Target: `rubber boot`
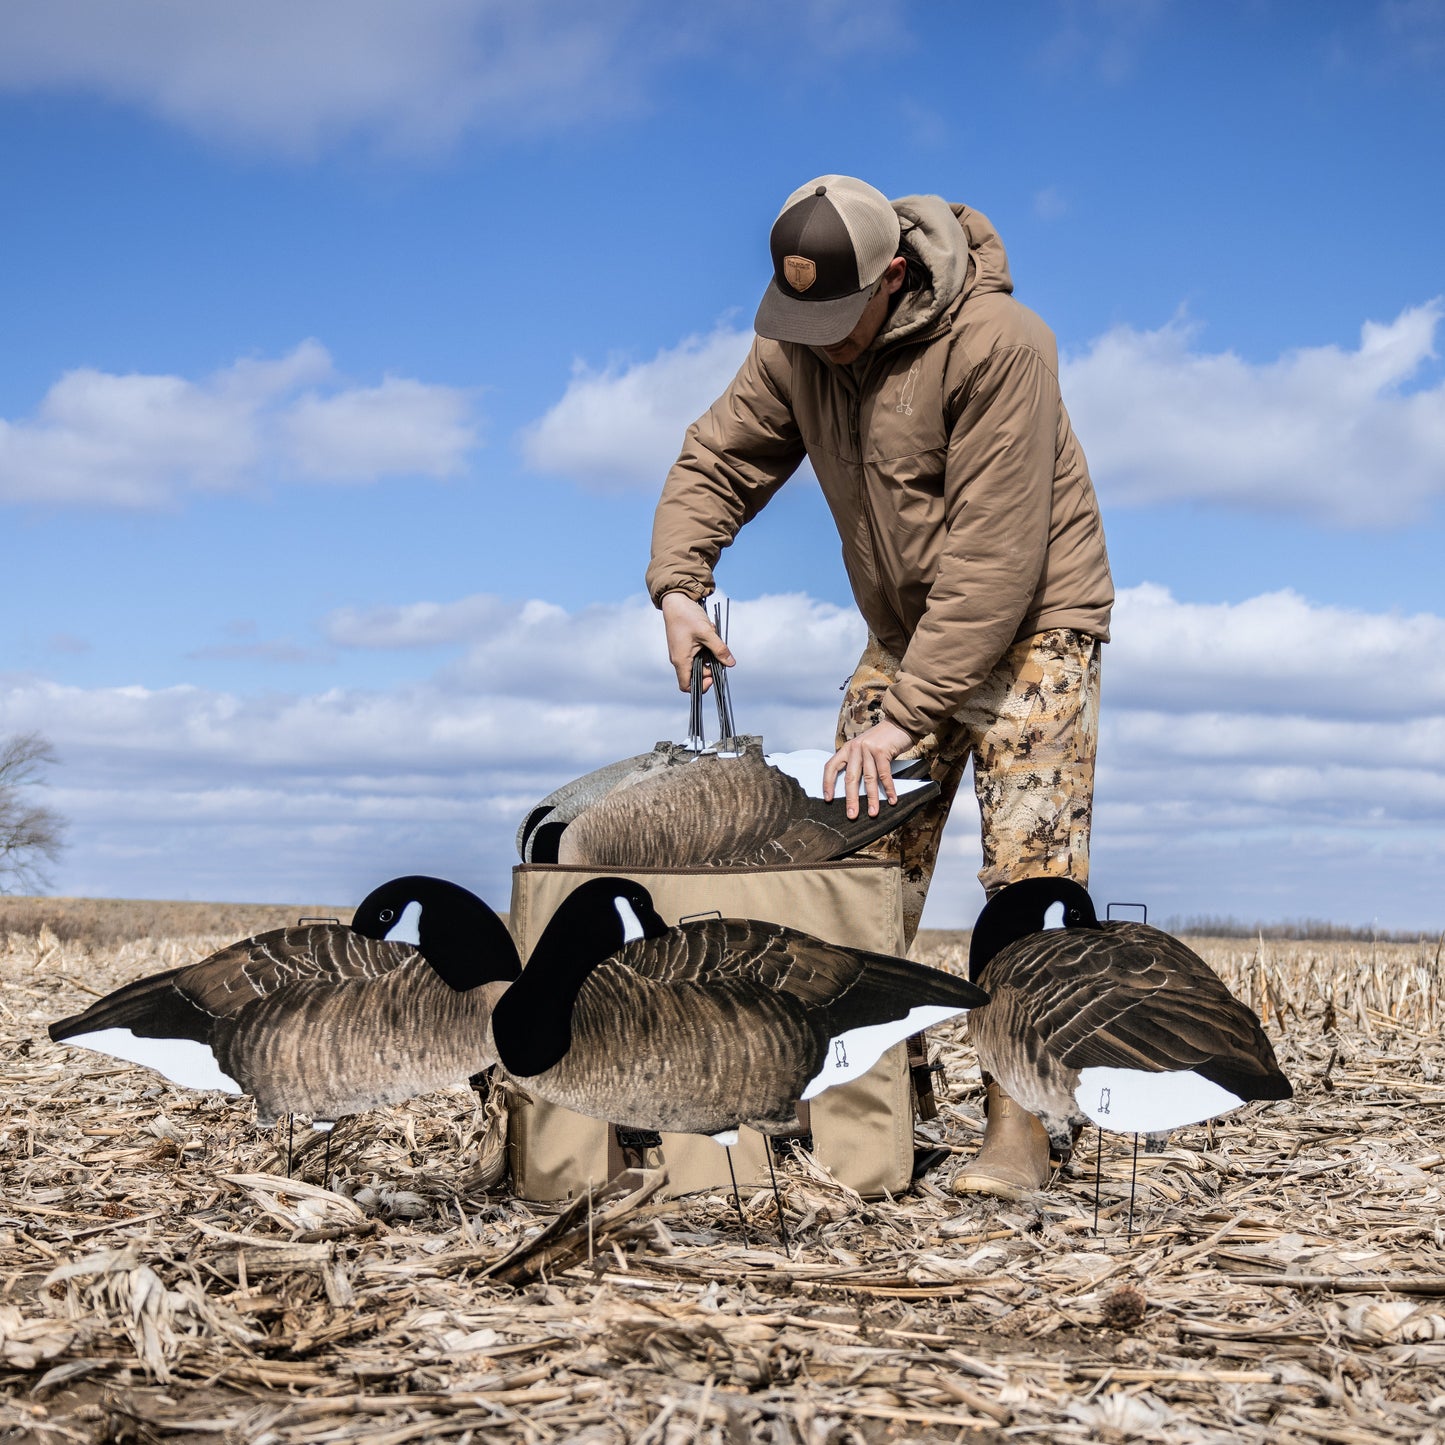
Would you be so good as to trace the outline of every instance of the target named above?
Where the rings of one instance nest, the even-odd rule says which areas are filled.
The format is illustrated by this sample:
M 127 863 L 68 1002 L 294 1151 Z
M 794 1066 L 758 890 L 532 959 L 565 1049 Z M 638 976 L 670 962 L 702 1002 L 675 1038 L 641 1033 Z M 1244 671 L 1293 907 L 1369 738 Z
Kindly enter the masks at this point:
M 1002 1091 L 996 1081 L 989 1080 L 985 1102 L 986 1126 L 982 1145 L 973 1159 L 959 1170 L 948 1186 L 955 1194 L 982 1193 L 1006 1199 L 1017 1199 L 1026 1193 L 1043 1187 L 1051 1175 L 1049 1136 L 1042 1122 Z

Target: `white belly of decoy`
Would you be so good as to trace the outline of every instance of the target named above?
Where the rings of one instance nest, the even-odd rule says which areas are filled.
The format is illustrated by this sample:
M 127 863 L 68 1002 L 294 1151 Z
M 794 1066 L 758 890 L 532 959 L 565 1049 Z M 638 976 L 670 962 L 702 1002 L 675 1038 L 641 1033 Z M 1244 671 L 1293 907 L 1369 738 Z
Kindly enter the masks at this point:
M 125 1061 L 149 1067 L 177 1084 L 197 1090 L 220 1090 L 238 1094 L 245 1092 L 242 1086 L 223 1072 L 209 1046 L 189 1039 L 141 1037 L 124 1028 L 110 1028 L 67 1038 L 65 1044 L 85 1047 Z
M 808 1084 L 801 1097 L 805 1101 L 815 1097 L 826 1089 L 862 1076 L 873 1066 L 888 1048 L 921 1030 L 957 1016 L 966 1010 L 934 1005 L 914 1007 L 904 1019 L 849 1030 L 829 1041 L 827 1054 L 820 1070 Z
M 763 755 L 765 763 L 794 778 L 808 795 L 819 799 L 823 798 L 823 774 L 826 764 L 835 755 L 831 752 L 814 749 L 806 749 L 787 753 L 771 753 Z M 895 791 L 901 797 L 912 791 L 929 785 L 929 779 L 894 779 Z M 835 797 L 841 799 L 843 792 L 840 781 Z
M 1119 1132 L 1149 1133 L 1167 1131 L 1203 1121 L 1241 1106 L 1245 1101 L 1214 1082 L 1189 1070 L 1160 1072 L 1101 1066 L 1082 1068 L 1073 1096 L 1083 1113 L 1099 1127 Z

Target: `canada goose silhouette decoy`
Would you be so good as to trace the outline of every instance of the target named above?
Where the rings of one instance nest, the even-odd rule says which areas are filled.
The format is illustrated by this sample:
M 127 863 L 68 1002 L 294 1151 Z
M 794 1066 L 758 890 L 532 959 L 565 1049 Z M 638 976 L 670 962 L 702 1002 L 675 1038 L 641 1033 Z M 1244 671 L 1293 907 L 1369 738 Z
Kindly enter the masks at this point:
M 252 1094 L 260 1123 L 273 1124 L 283 1115 L 308 1114 L 324 1129 L 344 1116 L 391 1104 L 440 1087 L 459 1085 L 496 1061 L 487 1052 L 487 1025 L 493 1004 L 521 970 L 514 943 L 499 917 L 467 889 L 440 879 L 408 875 L 377 887 L 357 908 L 351 925 L 315 924 L 275 930 L 238 942 L 202 960 L 132 982 L 49 1028 L 50 1038 L 152 1068 L 180 1086 Z
M 906 764 L 895 772 L 898 802 L 882 804 L 875 818 L 861 808 L 857 818 L 848 819 L 841 795 L 832 802 L 823 800 L 822 770 L 833 753 L 820 750 L 764 754 L 759 737 L 728 738 L 715 748 L 696 750 L 680 744 L 660 743 L 654 752 L 607 766 L 556 791 L 530 812 L 519 833 L 519 850 L 525 860 L 604 869 L 658 866 L 767 866 L 821 863 L 841 859 L 899 826 L 938 794 L 938 786 L 927 776 L 908 778 Z
M 973 928 L 969 975 L 989 993 L 989 1002 L 971 1013 L 968 1026 L 983 1070 L 996 1078 L 1004 1092 L 1041 1118 L 1055 1150 L 1067 1159 L 1077 1127 L 1088 1121 L 1108 1131 L 1158 1136 L 1237 1108 L 1247 1101 L 1288 1099 L 1293 1091 L 1254 1012 L 1234 997 L 1205 961 L 1175 937 L 1141 922 L 1098 919 L 1088 891 L 1070 879 L 1034 878 L 1010 884 L 987 902 Z
M 517 982 L 499 1000 L 490 1017 L 493 1047 L 503 1070 L 532 1095 L 630 1129 L 705 1134 L 731 1145 L 741 1124 L 773 1135 L 797 1130 L 796 1104 L 867 1071 L 891 1044 L 986 1001 L 986 994 L 966 980 L 903 959 L 830 944 L 798 930 L 759 920 L 699 918 L 668 927 L 643 886 L 624 877 L 589 880 L 571 893 L 550 920 Z

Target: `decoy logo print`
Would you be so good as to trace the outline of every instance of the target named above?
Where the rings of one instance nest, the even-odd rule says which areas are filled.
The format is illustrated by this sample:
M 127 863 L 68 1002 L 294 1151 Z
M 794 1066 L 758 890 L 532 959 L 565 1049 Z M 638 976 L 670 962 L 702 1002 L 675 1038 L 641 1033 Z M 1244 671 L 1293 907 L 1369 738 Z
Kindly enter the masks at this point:
M 836 1065 L 840 1068 L 848 1068 L 848 1061 L 845 1042 L 841 1039 L 836 1039 L 834 1043 Z
M 1108 1087 L 1101 1089 L 1097 1111 L 1099 1114 L 1110 1114 L 1111 1091 Z

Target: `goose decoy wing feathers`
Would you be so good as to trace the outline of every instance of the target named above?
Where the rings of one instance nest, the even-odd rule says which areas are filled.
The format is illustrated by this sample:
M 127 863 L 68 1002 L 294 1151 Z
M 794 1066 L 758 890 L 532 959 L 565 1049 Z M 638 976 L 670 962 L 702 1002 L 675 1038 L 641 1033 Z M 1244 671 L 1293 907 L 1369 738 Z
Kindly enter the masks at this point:
M 1290 1086 L 1276 1064 L 1273 1050 L 1252 1010 L 1238 1000 L 1197 954 L 1169 934 L 1142 924 L 1113 922 L 1091 929 L 1062 929 L 1024 939 L 1000 952 L 984 970 L 980 982 L 992 993 L 1009 992 L 1013 1004 L 1029 1021 L 1044 1046 L 1070 1067 L 1196 1073 L 1243 1099 L 1290 1097 Z
M 421 956 L 413 946 L 367 939 L 336 925 L 316 925 L 272 931 L 227 947 L 201 961 L 136 980 L 101 999 L 81 1013 L 50 1024 L 51 1040 L 92 1048 L 121 1059 L 151 1067 L 185 1087 L 246 1091 L 214 1051 L 245 1009 L 296 984 L 306 988 L 379 977 Z
M 821 1062 L 827 1044 L 817 1022 L 797 999 L 736 976 L 707 982 L 685 979 L 662 981 L 639 975 L 617 956 L 593 969 L 580 991 L 569 1016 L 567 1047 L 527 1060 L 528 1049 L 500 1049 L 502 1066 L 517 1075 L 528 1092 L 581 1113 L 635 1128 L 718 1135 L 748 1123 L 763 1127 L 796 1127 L 796 1101 Z
M 788 926 L 759 920 L 707 918 L 684 922 L 661 938 L 630 943 L 614 956 L 617 963 L 659 982 L 719 982 L 732 979 L 792 996 L 808 1008 L 825 1009 L 843 1028 L 904 1016 L 911 1007 L 930 1004 L 967 1008 L 986 1002 L 988 994 L 964 979 L 900 958 L 835 945 Z
M 837 946 L 785 926 L 754 920 L 698 920 L 680 925 L 662 939 L 627 945 L 612 962 L 672 983 L 733 984 L 739 1001 L 785 998 L 796 1002 L 824 1049 L 822 1057 L 808 1063 L 800 1098 L 810 1099 L 830 1087 L 861 1076 L 897 1041 L 987 1001 L 987 994 L 968 981 L 904 959 Z
M 810 794 L 792 774 L 766 762 L 760 750 L 748 749 L 736 757 L 702 754 L 693 760 L 647 773 L 608 793 L 589 806 L 565 829 L 558 843 L 558 862 L 602 868 L 658 866 L 752 866 L 783 863 L 820 863 L 840 858 L 896 828 L 937 794 L 939 788 L 931 781 L 900 792 L 897 804 L 882 806 L 874 819 L 863 808 L 858 819 L 848 820 L 841 800 L 830 804 Z

